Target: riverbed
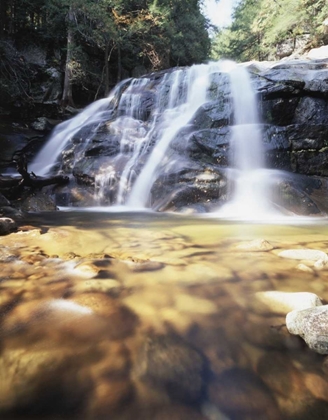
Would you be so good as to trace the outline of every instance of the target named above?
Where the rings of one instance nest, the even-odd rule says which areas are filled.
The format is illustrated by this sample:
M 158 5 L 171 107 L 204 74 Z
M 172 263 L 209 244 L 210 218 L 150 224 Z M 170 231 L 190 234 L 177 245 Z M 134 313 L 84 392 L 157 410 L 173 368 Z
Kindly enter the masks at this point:
M 301 338 L 289 334 L 286 328 L 284 309 L 265 298 L 268 291 L 316 293 L 325 304 L 328 300 L 328 266 L 279 257 L 281 250 L 298 249 L 328 250 L 328 228 L 326 219 L 288 219 L 275 223 L 249 223 L 173 214 L 90 211 L 31 214 L 17 232 L 0 238 L 0 320 L 0 384 L 0 419 L 34 419 L 195 420 L 328 419 L 328 359 L 311 351 Z

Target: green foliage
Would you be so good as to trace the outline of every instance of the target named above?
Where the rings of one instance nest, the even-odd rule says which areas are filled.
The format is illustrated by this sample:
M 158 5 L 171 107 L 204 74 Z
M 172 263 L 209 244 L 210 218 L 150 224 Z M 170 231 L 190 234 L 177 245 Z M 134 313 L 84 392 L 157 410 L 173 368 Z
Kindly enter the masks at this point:
M 259 60 L 275 57 L 277 45 L 288 39 L 294 39 L 297 35 L 310 34 L 310 46 L 322 45 L 328 41 L 328 25 L 324 23 L 328 16 L 328 4 L 326 0 L 242 0 L 235 9 L 232 24 L 227 28 L 221 29 L 217 34 L 212 43 L 212 50 L 211 54 L 214 59 L 223 58 L 231 58 L 238 61 Z
M 70 69 L 70 83 L 76 86 L 85 87 L 92 80 L 103 85 L 95 89 L 104 93 L 123 75 L 131 75 L 135 67 L 142 66 L 148 71 L 159 70 L 172 66 L 192 64 L 202 62 L 208 58 L 210 46 L 207 22 L 200 10 L 202 0 L 0 0 L 0 40 L 10 38 L 19 49 L 18 43 L 27 45 L 34 36 L 35 45 L 42 45 L 47 52 L 48 57 L 54 56 L 54 49 L 62 51 L 62 69 L 66 73 Z M 69 62 L 65 61 L 65 55 Z

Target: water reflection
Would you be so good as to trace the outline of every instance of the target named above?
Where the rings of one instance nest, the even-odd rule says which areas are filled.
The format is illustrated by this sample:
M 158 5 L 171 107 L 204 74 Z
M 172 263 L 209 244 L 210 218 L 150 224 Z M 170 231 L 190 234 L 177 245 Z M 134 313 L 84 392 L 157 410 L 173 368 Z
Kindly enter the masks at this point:
M 327 359 L 310 351 L 301 339 L 288 333 L 285 326 L 285 314 L 281 306 L 270 305 L 262 298 L 265 291 L 310 292 L 317 294 L 325 304 L 328 299 L 328 267 L 317 268 L 309 261 L 301 261 L 309 269 L 303 272 L 297 267 L 300 261 L 278 257 L 282 250 L 296 248 L 326 251 L 328 247 L 327 226 L 323 223 L 296 225 L 253 225 L 182 216 L 151 214 L 63 213 L 32 215 L 28 223 L 41 229 L 25 228 L 23 232 L 0 238 L 1 281 L 0 307 L 1 315 L 0 419 L 62 419 L 175 420 L 328 419 Z

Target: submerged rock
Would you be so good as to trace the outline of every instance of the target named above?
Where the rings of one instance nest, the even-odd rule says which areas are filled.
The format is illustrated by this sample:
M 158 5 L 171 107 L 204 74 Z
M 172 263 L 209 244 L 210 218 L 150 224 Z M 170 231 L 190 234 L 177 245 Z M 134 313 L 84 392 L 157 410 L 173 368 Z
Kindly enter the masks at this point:
M 310 348 L 320 354 L 328 354 L 328 305 L 325 305 L 299 311 L 297 310 L 288 313 L 286 319 L 287 330 L 292 334 L 301 336 Z
M 173 400 L 184 402 L 195 402 L 201 398 L 203 394 L 205 384 L 206 366 L 205 359 L 200 353 L 178 337 L 174 336 L 163 336 L 151 336 L 145 343 L 140 352 L 136 368 L 136 374 L 140 380 L 167 393 Z

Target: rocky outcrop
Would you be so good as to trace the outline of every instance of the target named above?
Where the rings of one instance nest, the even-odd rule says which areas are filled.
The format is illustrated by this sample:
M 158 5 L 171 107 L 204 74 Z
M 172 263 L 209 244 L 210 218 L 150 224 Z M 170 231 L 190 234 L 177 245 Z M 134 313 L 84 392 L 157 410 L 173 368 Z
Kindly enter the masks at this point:
M 324 196 L 328 190 L 328 59 L 303 59 L 247 64 L 258 100 L 258 107 L 261 123 L 260 128 L 264 146 L 267 168 L 286 172 L 275 172 L 272 178 L 272 200 L 276 205 L 294 213 L 309 215 L 328 212 L 328 203 Z M 151 207 L 158 210 L 181 210 L 188 206 L 194 206 L 195 211 L 206 211 L 211 205 L 216 207 L 227 200 L 227 169 L 231 164 L 230 142 L 234 113 L 230 97 L 229 75 L 217 71 L 213 73 L 208 93 L 209 100 L 199 108 L 187 125 L 175 135 L 166 153 L 170 165 L 157 176 L 152 188 Z M 134 86 L 133 91 L 136 95 L 140 110 L 131 117 L 125 117 L 127 102 L 121 101 L 119 106 L 110 108 L 101 124 L 96 122 L 76 132 L 63 151 L 60 165 L 61 171 L 74 176 L 73 189 L 83 185 L 88 190 L 87 201 L 81 200 L 81 205 L 92 204 L 97 177 L 111 167 L 116 167 L 107 183 L 109 187 L 103 198 L 103 204 L 111 204 L 128 159 L 126 152 L 143 139 L 146 131 L 150 130 L 151 116 L 156 107 L 166 107 L 168 87 L 165 83 L 166 71 L 147 75 L 147 82 Z M 144 152 L 135 168 L 134 175 L 138 172 L 148 157 Z M 117 119 L 124 117 L 125 137 L 123 142 Z M 125 82 L 118 91 L 116 103 L 128 87 Z M 145 147 L 150 151 L 155 141 L 150 135 Z M 157 104 L 158 92 L 160 85 L 162 90 L 162 105 Z M 66 192 L 67 204 L 73 201 Z

